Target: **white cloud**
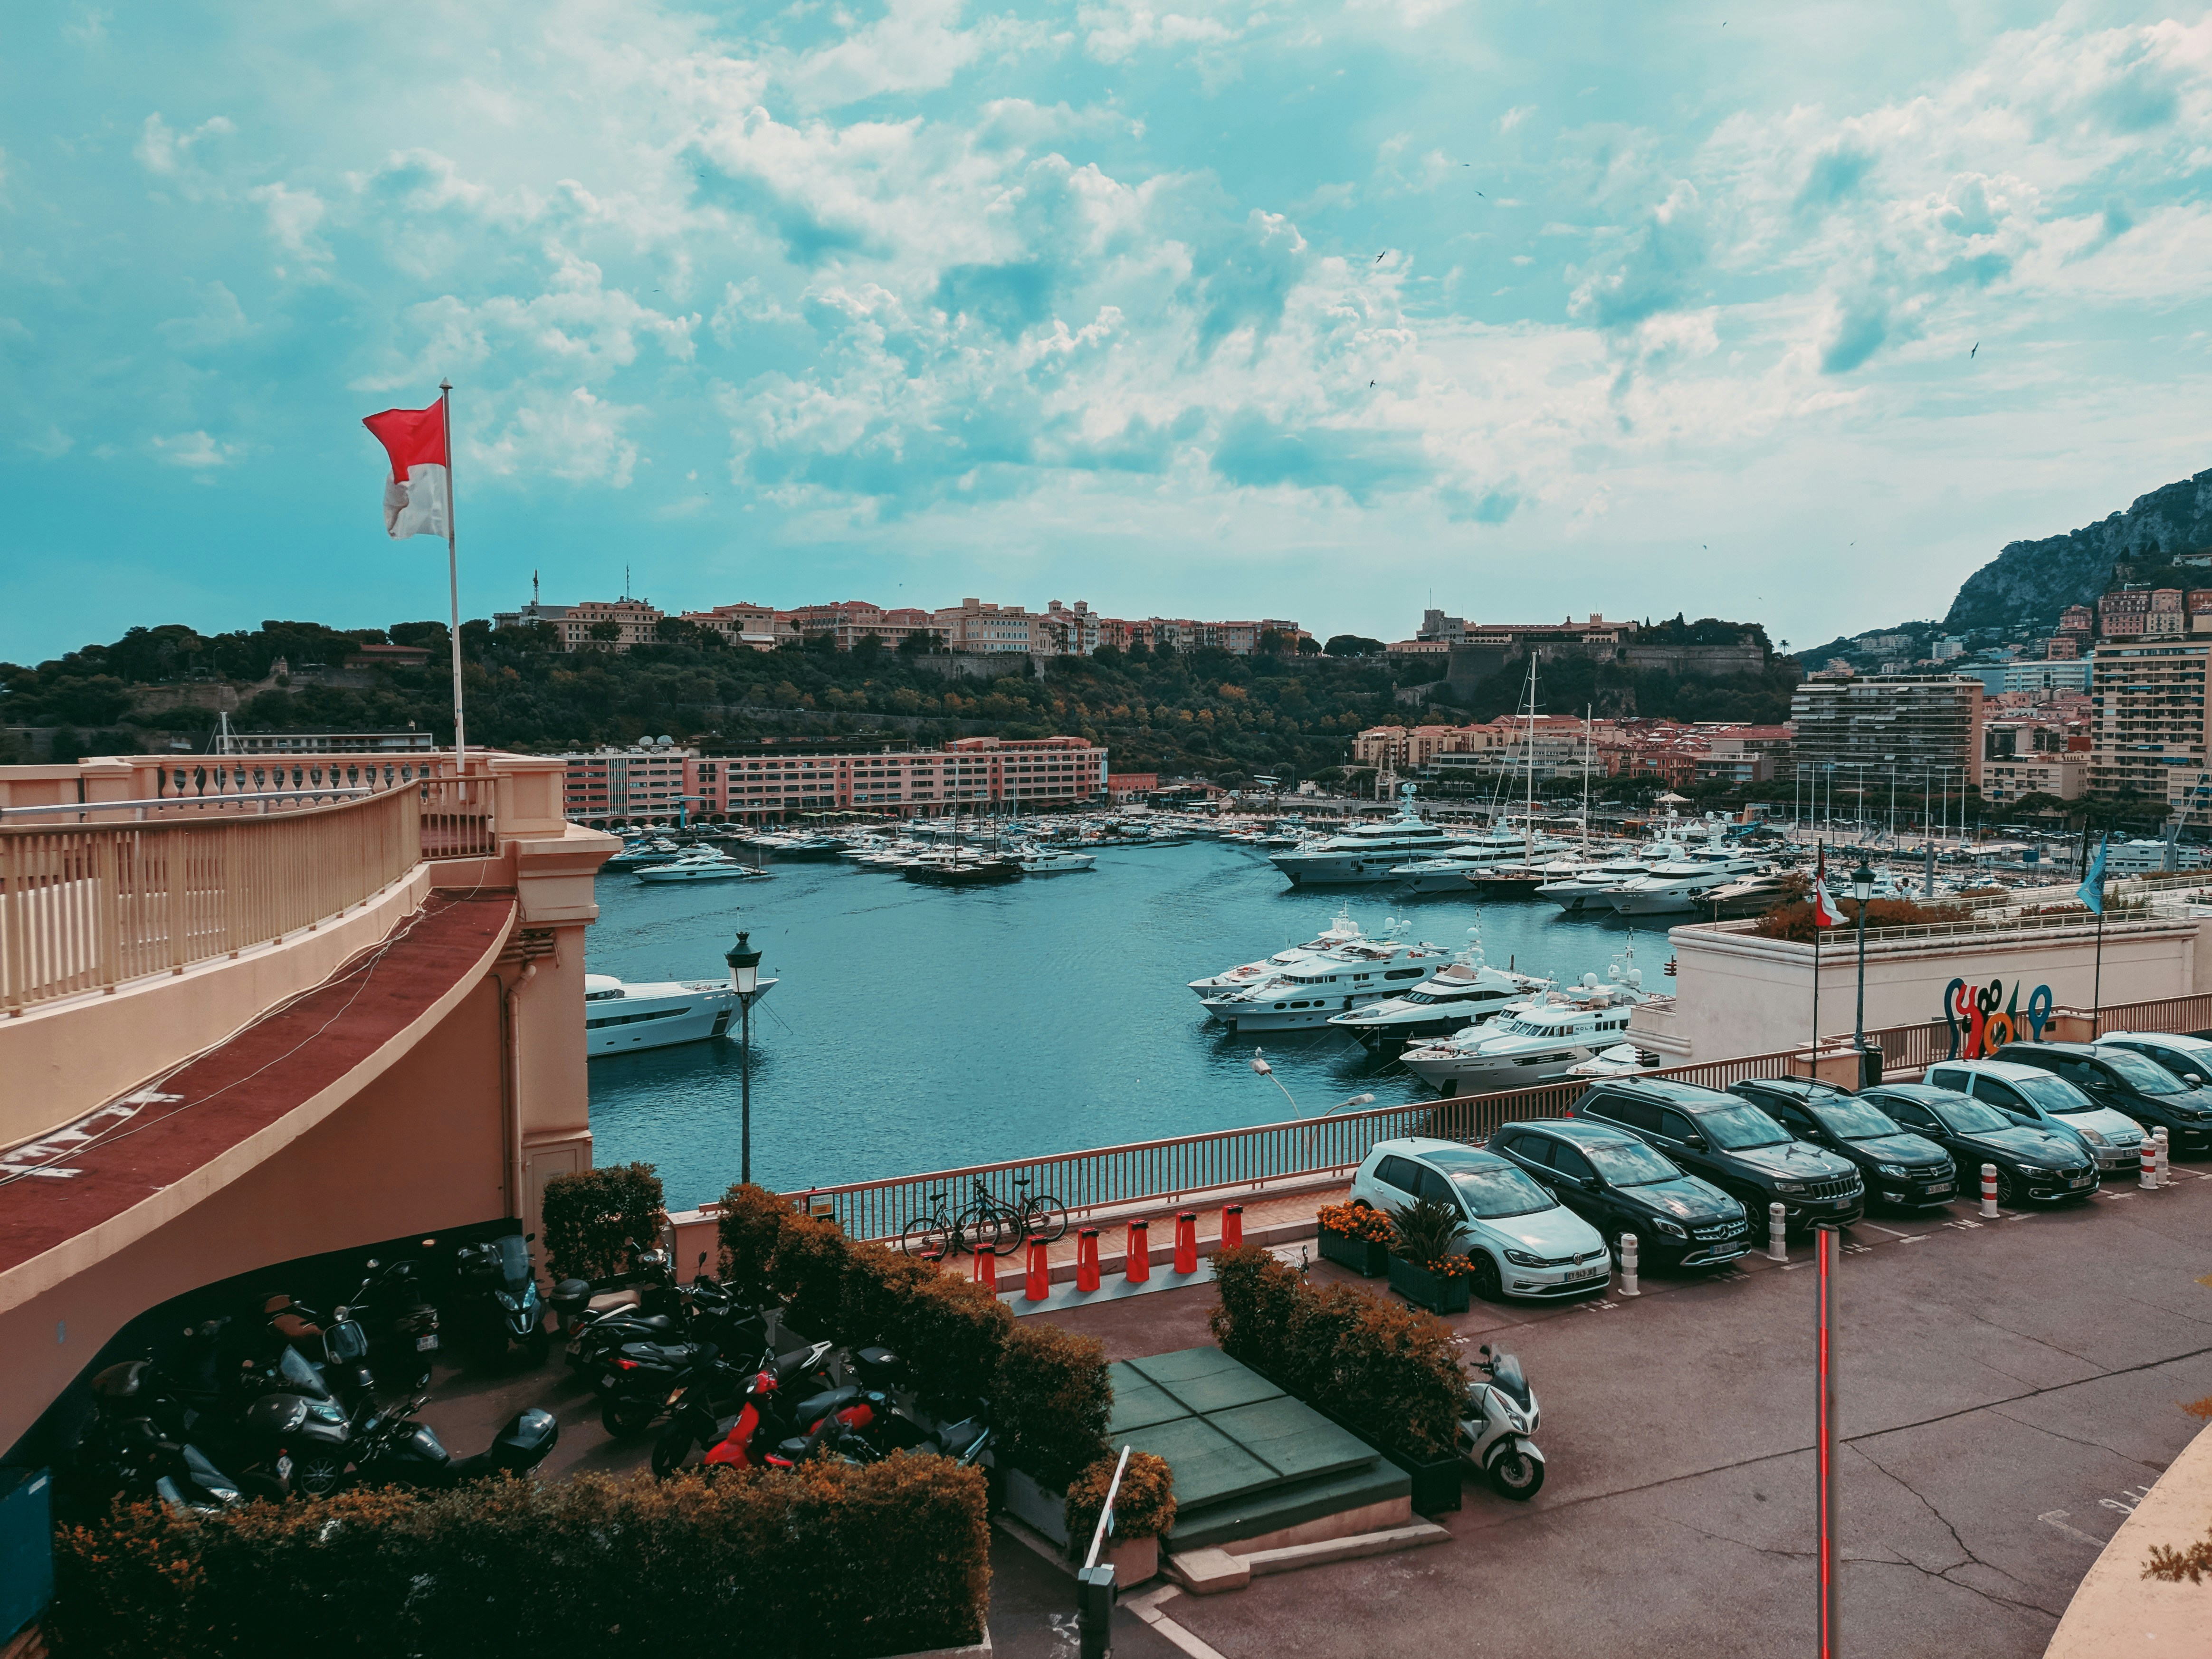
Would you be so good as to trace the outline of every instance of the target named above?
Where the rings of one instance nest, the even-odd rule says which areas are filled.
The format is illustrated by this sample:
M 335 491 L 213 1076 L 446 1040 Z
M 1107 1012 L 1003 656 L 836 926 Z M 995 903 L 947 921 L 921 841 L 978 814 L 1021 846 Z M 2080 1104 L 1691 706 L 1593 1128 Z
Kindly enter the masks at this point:
M 642 412 L 638 409 L 605 402 L 580 386 L 564 394 L 534 392 L 526 395 L 508 416 L 503 429 L 486 441 L 469 443 L 464 450 L 464 462 L 501 477 L 552 477 L 573 483 L 600 483 L 617 489 L 628 489 L 639 460 L 639 450 L 623 428 Z
M 312 240 L 328 209 L 323 200 L 313 189 L 295 188 L 279 182 L 254 188 L 248 192 L 250 198 L 263 204 L 270 234 L 283 248 L 295 258 L 314 263 L 326 263 L 331 257 L 329 250 Z
M 221 443 L 204 430 L 196 430 L 167 436 L 156 435 L 149 441 L 157 458 L 164 463 L 195 471 L 203 471 L 231 465 L 244 453 L 241 447 Z
M 207 137 L 234 133 L 236 130 L 231 121 L 223 116 L 213 116 L 189 132 L 180 134 L 171 129 L 158 111 L 145 118 L 139 140 L 132 152 L 147 171 L 160 176 L 175 176 L 192 161 L 191 150 Z

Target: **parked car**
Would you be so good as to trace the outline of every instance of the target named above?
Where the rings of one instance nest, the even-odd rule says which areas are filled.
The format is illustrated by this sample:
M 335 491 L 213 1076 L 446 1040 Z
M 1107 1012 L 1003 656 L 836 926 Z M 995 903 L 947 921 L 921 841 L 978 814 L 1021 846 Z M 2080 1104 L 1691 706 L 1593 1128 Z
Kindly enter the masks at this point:
M 1514 1162 L 1498 1154 L 1442 1139 L 1408 1138 L 1382 1141 L 1372 1148 L 1352 1180 L 1351 1201 L 1391 1214 L 1420 1198 L 1437 1198 L 1455 1206 L 1466 1218 L 1459 1234 L 1474 1268 L 1471 1289 L 1487 1300 L 1506 1296 L 1545 1299 L 1572 1296 L 1607 1285 L 1612 1267 L 1606 1243 L 1589 1223 L 1560 1203 Z
M 1723 1092 L 1663 1078 L 1604 1079 L 1571 1108 L 1571 1117 L 1597 1120 L 1628 1129 L 1682 1167 L 1729 1192 L 1757 1217 L 1765 1217 L 1772 1202 L 1784 1204 L 1786 1230 L 1800 1234 L 1817 1224 L 1854 1224 L 1864 1216 L 1864 1186 L 1853 1163 L 1838 1155 L 1795 1139 L 1769 1115 L 1745 1100 Z
M 2212 1088 L 2212 1039 L 2182 1034 L 2136 1033 L 2107 1032 L 2098 1038 L 2094 1047 L 2124 1048 L 2146 1056 L 2184 1080 L 2195 1079 L 2200 1085 Z
M 1867 1091 L 1859 1097 L 1900 1125 L 1942 1146 L 1959 1164 L 1964 1184 L 1963 1196 L 1978 1196 L 1982 1164 L 1996 1166 L 1999 1204 L 2018 1206 L 2027 1203 L 2052 1204 L 2089 1198 L 2100 1186 L 2097 1166 L 2077 1136 L 2022 1121 L 1992 1105 L 1948 1089 L 1913 1084 L 1885 1085 Z
M 2162 1127 L 2168 1132 L 2170 1152 L 2175 1155 L 2200 1155 L 2212 1149 L 2212 1098 L 2203 1094 L 2196 1083 L 2181 1079 L 2152 1058 L 2124 1048 L 2055 1042 L 2006 1044 L 1995 1058 L 2037 1066 L 2075 1085 L 2099 1104 L 2115 1110 L 2149 1131 Z
M 1722 1265 L 1747 1252 L 1749 1225 L 1744 1206 L 1716 1186 L 1686 1172 L 1628 1131 L 1599 1122 L 1570 1119 L 1515 1122 L 1500 1127 L 1487 1143 L 1490 1149 L 1509 1158 L 1557 1196 L 1561 1203 L 1592 1224 L 1617 1254 L 1622 1234 L 1635 1234 L 1642 1262 L 1665 1267 L 1703 1267 Z
M 2021 1121 L 2075 1136 L 2088 1151 L 2102 1173 L 2123 1170 L 2138 1162 L 2144 1132 L 2132 1120 L 2094 1101 L 2072 1085 L 2037 1066 L 1991 1060 L 1939 1062 L 1925 1069 L 1922 1081 L 1930 1086 L 1957 1091 L 1998 1108 Z
M 1772 1116 L 1796 1139 L 1841 1155 L 1857 1166 L 1869 1197 L 1905 1210 L 1927 1210 L 1946 1206 L 1957 1194 L 1957 1174 L 1951 1158 L 1940 1146 L 1900 1127 L 1876 1107 L 1833 1085 L 1811 1079 L 1773 1079 L 1739 1081 L 1729 1091 L 1748 1100 Z

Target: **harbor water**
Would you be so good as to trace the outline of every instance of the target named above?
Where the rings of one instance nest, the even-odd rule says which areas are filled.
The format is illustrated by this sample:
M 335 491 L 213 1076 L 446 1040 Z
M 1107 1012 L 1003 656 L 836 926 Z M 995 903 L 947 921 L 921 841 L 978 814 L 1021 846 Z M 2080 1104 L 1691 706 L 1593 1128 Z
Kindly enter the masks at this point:
M 964 890 L 933 889 L 844 861 L 771 863 L 772 881 L 657 884 L 610 872 L 597 880 L 599 920 L 587 932 L 587 969 L 634 981 L 726 977 L 723 953 L 744 926 L 778 984 L 753 1010 L 754 1178 L 782 1190 L 1282 1121 L 1292 1115 L 1280 1091 L 1249 1066 L 1255 1046 L 1309 1115 L 1363 1091 L 1385 1104 L 1430 1095 L 1419 1080 L 1334 1030 L 1233 1037 L 1209 1020 L 1187 982 L 1316 936 L 1341 908 L 1376 938 L 1391 915 L 1410 919 L 1401 936 L 1461 950 L 1477 923 L 1487 961 L 1565 979 L 1599 974 L 1631 943 L 1648 989 L 1660 989 L 1667 942 L 1658 926 L 1564 916 L 1548 902 L 1401 897 L 1386 887 L 1291 889 L 1257 848 L 1202 841 L 1176 846 L 1100 848 L 1093 871 Z M 589 1062 L 595 1163 L 651 1162 L 675 1207 L 718 1198 L 739 1173 L 740 1051 L 732 1036 Z

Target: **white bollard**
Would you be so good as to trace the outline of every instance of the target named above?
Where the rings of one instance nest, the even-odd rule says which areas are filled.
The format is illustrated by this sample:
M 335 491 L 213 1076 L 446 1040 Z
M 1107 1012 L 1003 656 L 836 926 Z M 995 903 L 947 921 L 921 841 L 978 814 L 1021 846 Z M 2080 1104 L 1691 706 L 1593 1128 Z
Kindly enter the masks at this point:
M 1991 1219 L 1997 1218 L 1999 1212 L 1997 1202 L 1997 1170 L 1993 1164 L 1985 1163 L 1982 1165 L 1980 1213 L 1983 1218 Z
M 1636 1234 L 1629 1232 L 1620 1236 L 1620 1284 L 1619 1294 L 1626 1298 L 1641 1295 L 1638 1285 L 1638 1242 Z
M 1778 1201 L 1769 1204 L 1769 1227 L 1768 1259 L 1777 1261 L 1787 1261 L 1786 1237 L 1786 1211 L 1784 1203 Z
M 2171 1179 L 2169 1158 L 2170 1150 L 2169 1131 L 2161 1126 L 2154 1132 L 2156 1148 L 2156 1171 L 2158 1184 L 2162 1188 L 2171 1184 Z
M 2156 1143 L 2147 1135 L 2141 1144 L 2139 1152 L 2139 1188 L 2142 1190 L 2154 1190 L 2158 1183 L 2158 1154 Z

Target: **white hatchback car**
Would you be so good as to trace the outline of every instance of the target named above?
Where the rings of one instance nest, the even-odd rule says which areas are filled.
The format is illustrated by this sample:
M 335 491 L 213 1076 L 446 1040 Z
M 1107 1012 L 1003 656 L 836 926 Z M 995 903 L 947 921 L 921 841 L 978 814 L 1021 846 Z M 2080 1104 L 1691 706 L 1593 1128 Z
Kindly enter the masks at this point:
M 1448 1140 L 1407 1137 L 1380 1142 L 1370 1152 L 1352 1180 L 1351 1201 L 1392 1214 L 1422 1197 L 1438 1197 L 1455 1206 L 1462 1217 L 1459 1236 L 1474 1266 L 1472 1290 L 1487 1300 L 1506 1296 L 1553 1300 L 1607 1287 L 1612 1267 L 1605 1240 L 1589 1222 L 1565 1207 L 1518 1166 L 1502 1156 Z
M 1922 1081 L 1929 1086 L 1951 1089 L 2000 1109 L 2016 1118 L 2073 1136 L 2084 1144 L 2102 1172 L 2125 1170 L 2138 1163 L 2144 1132 L 2139 1123 L 2118 1112 L 2099 1105 L 2071 1084 L 2040 1068 L 2015 1062 L 1993 1060 L 1942 1061 L 1928 1066 Z

